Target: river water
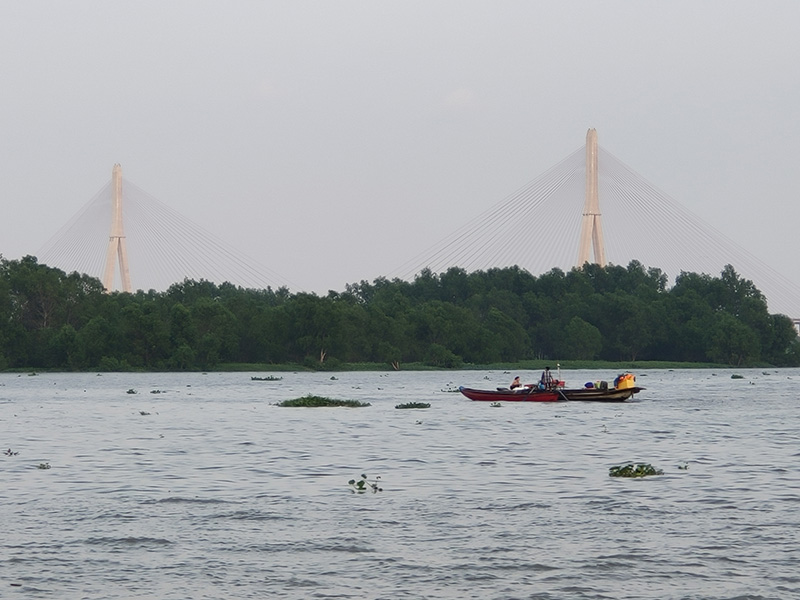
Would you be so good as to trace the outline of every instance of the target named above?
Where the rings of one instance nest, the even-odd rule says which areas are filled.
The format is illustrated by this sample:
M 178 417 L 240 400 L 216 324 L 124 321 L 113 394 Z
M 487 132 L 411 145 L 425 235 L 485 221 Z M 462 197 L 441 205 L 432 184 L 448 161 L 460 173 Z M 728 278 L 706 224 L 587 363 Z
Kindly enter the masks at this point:
M 800 599 L 800 370 L 650 370 L 637 373 L 637 383 L 648 388 L 627 403 L 507 403 L 497 407 L 463 398 L 454 388 L 506 386 L 515 373 L 534 381 L 539 373 L 498 371 L 277 374 L 279 381 L 251 381 L 267 373 L 151 374 L 0 374 L 0 527 L 0 598 L 179 599 L 285 598 L 432 599 Z M 365 408 L 281 408 L 275 402 L 310 394 L 371 402 Z M 633 462 L 650 463 L 664 474 L 640 479 L 609 478 L 609 467 Z M 379 481 L 382 492 L 353 493 L 347 482 L 363 474 Z M 562 372 L 569 385 L 578 385 L 616 373 Z M 431 408 L 398 410 L 396 404 L 427 401 Z

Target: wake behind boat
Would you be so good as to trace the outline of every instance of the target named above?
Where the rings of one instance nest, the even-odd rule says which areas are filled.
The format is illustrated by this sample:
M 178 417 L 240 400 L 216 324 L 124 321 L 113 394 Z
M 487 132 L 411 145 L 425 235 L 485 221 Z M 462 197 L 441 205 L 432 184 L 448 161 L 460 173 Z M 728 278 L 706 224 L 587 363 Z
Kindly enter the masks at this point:
M 634 374 L 624 373 L 615 378 L 613 386 L 609 387 L 607 382 L 588 383 L 584 388 L 566 388 L 563 381 L 556 381 L 553 385 L 542 387 L 530 385 L 514 389 L 500 388 L 493 390 L 481 390 L 460 386 L 459 391 L 470 400 L 495 402 L 502 401 L 529 402 L 581 401 L 604 402 L 621 402 L 629 399 L 644 388 L 636 386 Z

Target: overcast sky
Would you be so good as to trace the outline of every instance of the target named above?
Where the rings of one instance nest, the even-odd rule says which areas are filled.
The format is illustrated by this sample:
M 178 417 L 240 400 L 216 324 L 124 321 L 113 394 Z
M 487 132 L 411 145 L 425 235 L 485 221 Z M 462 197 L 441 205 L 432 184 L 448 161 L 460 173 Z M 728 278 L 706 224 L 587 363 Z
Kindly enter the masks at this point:
M 110 179 L 113 163 L 122 163 L 124 177 L 198 224 L 306 290 L 321 292 L 387 274 L 560 161 L 583 144 L 588 127 L 597 129 L 601 145 L 663 191 L 799 285 L 798 259 L 800 132 L 800 2 L 682 1 L 319 1 L 95 1 L 0 2 L 0 254 L 9 259 L 35 253 Z

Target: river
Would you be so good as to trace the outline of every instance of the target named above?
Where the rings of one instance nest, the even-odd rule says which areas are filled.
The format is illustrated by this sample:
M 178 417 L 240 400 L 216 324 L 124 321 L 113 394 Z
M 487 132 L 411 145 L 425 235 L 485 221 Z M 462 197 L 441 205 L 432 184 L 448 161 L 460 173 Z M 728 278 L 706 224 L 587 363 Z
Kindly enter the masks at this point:
M 509 383 L 514 374 L 533 382 L 539 373 L 491 371 L 350 373 L 271 373 L 278 381 L 251 381 L 268 373 L 208 373 L 0 374 L 0 525 L 0 598 L 116 599 L 349 598 L 360 599 L 783 599 L 800 597 L 800 370 L 709 370 L 638 371 L 636 383 L 647 388 L 627 403 L 506 403 L 501 406 L 469 401 L 453 390 L 459 385 L 491 388 Z M 309 394 L 370 402 L 364 408 L 282 408 L 276 402 Z M 631 462 L 650 463 L 664 474 L 638 479 L 610 478 L 609 467 Z M 617 374 L 566 370 L 562 376 L 571 387 Z M 347 483 L 365 473 L 382 491 L 355 494 Z M 396 410 L 396 404 L 430 402 L 429 409 Z

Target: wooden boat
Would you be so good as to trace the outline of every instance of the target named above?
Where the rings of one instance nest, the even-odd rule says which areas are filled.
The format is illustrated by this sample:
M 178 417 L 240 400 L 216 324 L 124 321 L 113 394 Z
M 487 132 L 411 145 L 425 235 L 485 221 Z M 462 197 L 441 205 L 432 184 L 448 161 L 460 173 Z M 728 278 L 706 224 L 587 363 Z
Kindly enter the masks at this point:
M 634 386 L 626 388 L 607 388 L 609 389 L 593 388 L 563 389 L 562 393 L 566 400 L 571 401 L 617 402 L 621 402 L 627 400 L 644 388 Z
M 504 389 L 490 390 L 480 390 L 460 386 L 459 391 L 469 399 L 477 401 L 488 401 L 492 402 L 499 401 L 538 402 L 553 402 L 563 400 L 558 390 L 541 390 L 535 387 L 525 388 L 518 388 L 515 390 Z
M 614 382 L 614 387 L 610 387 L 606 384 L 592 387 L 576 388 L 568 388 L 560 386 L 550 389 L 540 389 L 536 387 L 526 387 L 513 390 L 502 388 L 495 390 L 480 390 L 460 386 L 459 389 L 462 394 L 471 400 L 496 402 L 501 401 L 535 402 L 578 401 L 607 402 L 622 402 L 629 399 L 635 394 L 644 389 L 635 385 L 635 377 L 628 372 L 617 377 Z

